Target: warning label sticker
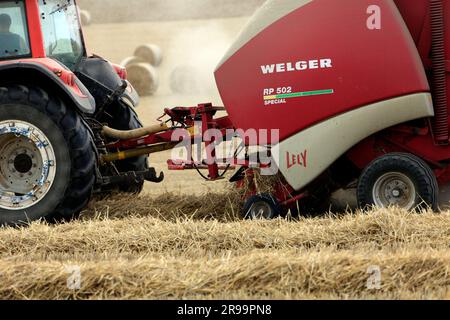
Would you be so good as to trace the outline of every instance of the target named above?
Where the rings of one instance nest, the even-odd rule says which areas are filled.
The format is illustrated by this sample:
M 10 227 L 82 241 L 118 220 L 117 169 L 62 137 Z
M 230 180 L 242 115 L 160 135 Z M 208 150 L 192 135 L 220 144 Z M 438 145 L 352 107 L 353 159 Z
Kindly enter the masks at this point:
M 263 97 L 265 105 L 285 104 L 287 99 L 302 97 L 308 97 L 313 96 L 333 94 L 335 89 L 327 89 L 311 91 L 296 92 L 292 92 L 292 87 L 285 87 L 281 90 L 277 89 L 264 89 L 264 93 Z

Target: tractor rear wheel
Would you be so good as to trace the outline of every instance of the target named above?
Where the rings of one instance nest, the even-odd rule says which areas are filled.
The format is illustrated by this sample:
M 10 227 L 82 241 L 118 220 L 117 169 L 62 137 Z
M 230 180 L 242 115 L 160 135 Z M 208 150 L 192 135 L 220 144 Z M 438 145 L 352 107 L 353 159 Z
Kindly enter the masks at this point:
M 436 178 L 430 167 L 421 159 L 411 154 L 401 153 L 392 153 L 383 156 L 373 161 L 363 172 L 359 180 L 357 194 L 359 206 L 364 209 L 365 207 L 372 206 L 384 208 L 394 206 L 407 210 L 430 208 L 437 211 L 438 203 L 438 186 Z
M 96 157 L 89 129 L 74 110 L 67 108 L 59 98 L 51 97 L 43 90 L 37 87 L 11 86 L 9 87 L 0 87 L 0 225 L 18 225 L 41 219 L 50 221 L 71 219 L 85 207 L 90 198 L 95 180 Z

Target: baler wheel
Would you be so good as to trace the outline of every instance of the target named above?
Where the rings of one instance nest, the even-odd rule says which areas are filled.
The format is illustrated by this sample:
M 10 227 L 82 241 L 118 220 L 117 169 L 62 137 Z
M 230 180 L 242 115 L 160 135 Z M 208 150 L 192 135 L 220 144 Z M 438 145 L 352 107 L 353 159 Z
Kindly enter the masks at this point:
M 383 156 L 373 161 L 363 172 L 359 180 L 357 192 L 358 202 L 360 208 L 374 207 L 372 206 L 384 208 L 395 206 L 407 210 L 415 210 L 431 208 L 437 211 L 438 203 L 438 186 L 436 178 L 431 168 L 421 159 L 411 154 L 401 153 L 392 153 Z
M 276 218 L 281 215 L 282 209 L 278 202 L 271 195 L 267 194 L 262 194 L 250 197 L 246 202 L 243 209 L 242 214 L 245 219 L 251 219 L 258 220 L 256 219 L 268 220 Z

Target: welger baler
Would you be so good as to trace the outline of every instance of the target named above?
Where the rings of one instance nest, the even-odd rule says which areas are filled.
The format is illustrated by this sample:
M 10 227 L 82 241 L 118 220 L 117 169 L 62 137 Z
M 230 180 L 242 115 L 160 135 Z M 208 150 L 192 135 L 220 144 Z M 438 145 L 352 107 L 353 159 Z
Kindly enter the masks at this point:
M 280 129 L 280 142 L 271 148 L 278 157 L 273 157 L 288 184 L 296 191 L 307 190 L 309 185 L 326 172 L 333 182 L 335 177 L 359 178 L 358 197 L 359 205 L 375 204 L 380 206 L 397 205 L 410 209 L 423 201 L 436 208 L 437 194 L 436 177 L 442 184 L 448 181 L 447 161 L 450 157 L 447 89 L 450 64 L 450 2 L 426 0 L 368 1 L 354 0 L 336 1 L 330 0 L 298 1 L 269 1 L 259 11 L 224 58 L 216 72 L 218 87 L 233 125 L 239 129 L 259 128 Z M 307 153 L 307 163 L 292 165 L 292 155 Z M 379 26 L 371 25 L 378 16 Z M 348 170 L 348 163 L 354 166 L 356 170 Z M 354 172 L 358 175 L 350 177 L 350 172 Z
M 344 0 L 272 0 L 267 2 L 257 12 L 221 61 L 215 73 L 217 83 L 228 117 L 213 119 L 214 114 L 221 109 L 204 104 L 193 108 L 176 108 L 165 112 L 171 120 L 189 129 L 197 119 L 203 121 L 201 130 L 234 128 L 242 131 L 279 130 L 279 139 L 262 143 L 270 149 L 272 160 L 278 167 L 282 177 L 274 185 L 270 194 L 259 194 L 257 188 L 249 193 L 244 212 L 245 216 L 272 217 L 286 211 L 289 207 L 307 204 L 313 207 L 325 202 L 325 198 L 338 188 L 346 188 L 357 179 L 358 204 L 362 207 L 374 205 L 384 207 L 395 205 L 408 209 L 427 206 L 437 209 L 438 183 L 445 184 L 450 180 L 449 163 L 450 158 L 448 102 L 450 60 L 450 0 Z M 255 163 L 241 166 L 231 180 L 251 181 L 255 174 Z M 209 166 L 209 179 L 220 178 L 218 161 Z M 172 169 L 196 167 L 196 162 L 179 165 L 169 162 Z M 145 142 L 153 143 L 156 136 L 169 136 L 171 129 L 162 133 L 148 136 Z M 207 160 L 214 159 L 215 153 L 209 153 Z M 125 145 L 120 142 L 115 148 L 122 149 Z M 226 159 L 224 165 L 235 162 Z

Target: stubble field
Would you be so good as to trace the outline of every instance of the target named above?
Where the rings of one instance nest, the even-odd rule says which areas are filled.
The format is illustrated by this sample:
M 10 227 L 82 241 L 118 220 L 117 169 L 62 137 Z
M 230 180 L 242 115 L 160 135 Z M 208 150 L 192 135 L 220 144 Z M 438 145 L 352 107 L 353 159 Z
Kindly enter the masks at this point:
M 362 213 L 352 213 L 296 220 L 242 221 L 235 214 L 233 200 L 222 194 L 213 194 L 193 198 L 167 194 L 159 197 L 126 198 L 91 204 L 79 221 L 56 226 L 37 223 L 26 229 L 6 229 L 0 231 L 0 299 L 241 299 L 448 299 L 450 291 L 450 213 L 437 214 L 428 212 L 413 214 L 393 209 Z

